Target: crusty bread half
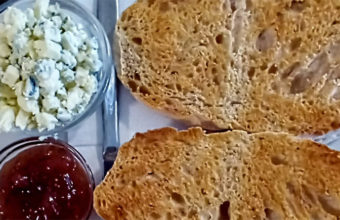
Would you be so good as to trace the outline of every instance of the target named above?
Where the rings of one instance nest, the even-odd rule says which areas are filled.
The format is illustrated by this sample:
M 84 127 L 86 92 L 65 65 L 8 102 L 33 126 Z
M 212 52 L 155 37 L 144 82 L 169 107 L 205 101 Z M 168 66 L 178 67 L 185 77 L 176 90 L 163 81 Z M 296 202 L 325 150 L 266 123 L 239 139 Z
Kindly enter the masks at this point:
M 117 160 L 105 179 L 96 189 L 94 193 L 94 206 L 99 215 L 106 219 L 151 219 L 200 219 L 204 220 L 213 219 L 262 219 L 272 220 L 289 219 L 307 220 L 340 219 L 340 154 L 322 145 L 309 140 L 305 140 L 281 133 L 267 133 L 248 134 L 242 131 L 235 131 L 212 134 L 206 134 L 199 128 L 179 132 L 171 128 L 165 128 L 142 134 L 138 134 L 129 142 L 123 145 L 118 154 Z
M 135 97 L 157 110 L 168 113 L 174 117 L 211 130 L 230 129 L 246 130 L 250 132 L 269 131 L 283 131 L 295 134 L 321 134 L 340 127 L 340 0 L 152 0 L 136 0 L 138 1 L 125 11 L 117 24 L 115 41 L 116 61 L 119 77 L 125 86 L 129 88 Z

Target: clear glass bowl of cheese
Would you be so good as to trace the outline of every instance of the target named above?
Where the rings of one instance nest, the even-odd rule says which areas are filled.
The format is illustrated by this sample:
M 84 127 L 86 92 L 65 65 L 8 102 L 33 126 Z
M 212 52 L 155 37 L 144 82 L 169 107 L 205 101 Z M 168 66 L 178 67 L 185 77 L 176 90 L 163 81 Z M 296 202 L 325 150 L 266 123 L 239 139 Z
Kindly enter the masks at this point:
M 77 105 L 77 113 L 73 112 L 71 118 L 69 117 L 71 113 L 63 120 L 58 119 L 64 117 L 64 115 L 60 116 L 60 111 L 61 114 L 71 106 L 79 102 L 76 91 L 72 95 L 69 89 L 67 89 L 67 94 L 64 94 L 66 101 L 59 100 L 59 106 L 54 109 L 48 111 L 56 113 L 55 118 L 59 121 L 56 123 L 54 119 L 55 126 L 48 128 L 48 124 L 41 128 L 38 124 L 38 115 L 32 112 L 30 113 L 30 119 L 36 120 L 23 129 L 18 128 L 16 125 L 17 118 L 22 105 L 19 106 L 20 98 L 16 98 L 18 107 L 14 110 L 16 119 L 15 118 L 14 127 L 8 132 L 21 133 L 23 132 L 27 135 L 33 136 L 40 135 L 49 135 L 65 131 L 77 124 L 95 112 L 98 107 L 102 102 L 110 80 L 112 71 L 112 57 L 110 45 L 105 31 L 100 23 L 95 16 L 78 3 L 76 1 L 64 0 L 51 0 L 48 5 L 53 5 L 58 4 L 62 13 L 70 17 L 74 23 L 85 31 L 88 39 L 96 39 L 95 47 L 98 54 L 98 59 L 101 63 L 100 68 L 93 73 L 89 73 L 97 79 L 97 88 L 95 92 L 87 96 L 87 100 L 88 104 L 84 106 Z M 21 0 L 17 1 L 10 1 L 0 6 L 0 21 L 3 22 L 5 18 L 4 11 L 8 10 L 8 7 L 16 8 L 24 12 L 30 8 L 34 9 L 35 5 L 46 4 L 47 0 Z M 39 99 L 38 103 L 41 108 L 38 112 L 39 116 L 39 123 L 48 123 L 47 120 L 53 120 L 40 114 L 46 108 L 41 106 L 47 103 L 53 107 L 53 96 L 51 100 L 47 100 L 47 94 L 46 97 Z M 36 84 L 36 82 L 32 82 L 27 79 L 22 84 L 23 95 L 26 92 L 34 96 L 33 94 L 35 90 L 33 89 L 26 91 L 27 87 L 31 87 Z M 47 45 L 44 49 L 45 44 L 41 43 L 37 47 L 41 47 L 41 53 L 45 55 L 50 59 L 49 55 L 54 56 L 54 51 L 47 55 L 49 49 Z M 81 70 L 78 72 L 78 66 L 73 68 L 74 74 L 73 78 L 81 78 Z M 40 94 L 47 93 L 54 90 L 47 85 L 46 87 L 40 89 Z M 89 79 L 84 78 L 82 88 L 79 90 L 82 95 L 81 89 L 86 91 Z M 53 32 L 49 33 L 46 30 L 43 38 L 49 37 L 54 40 L 55 36 Z M 8 118 L 13 117 L 13 112 L 6 117 L 0 118 L 0 124 L 2 119 L 5 124 Z M 0 80 L 2 80 L 6 83 L 11 81 L 11 77 L 7 76 L 10 79 L 3 80 L 4 77 L 0 75 Z M 53 77 L 49 76 L 47 80 L 49 80 L 52 87 L 53 87 Z M 64 48 L 64 35 L 62 35 L 62 41 L 59 42 Z M 43 71 L 48 68 L 48 65 L 40 67 Z M 79 64 L 78 55 L 73 54 Z M 74 86 L 71 81 L 70 83 L 66 84 L 71 87 Z M 16 20 L 8 15 L 7 19 Z M 6 71 L 11 72 L 10 68 L 6 67 Z M 32 27 L 32 33 L 37 30 Z M 1 87 L 0 89 L 0 103 L 1 101 Z M 11 89 L 15 90 L 14 83 Z M 60 69 L 60 82 L 62 77 Z M 59 95 L 59 90 L 54 93 Z M 36 10 L 34 10 L 34 16 L 36 16 Z M 63 18 L 62 22 L 63 26 L 65 22 Z M 0 115 L 1 113 L 1 102 L 0 104 Z M 39 78 L 39 75 L 32 78 Z M 70 46 L 70 52 L 72 50 L 72 46 Z M 19 71 L 22 68 L 18 66 Z M 26 101 L 30 98 L 24 98 Z M 36 44 L 34 44 L 34 48 L 36 48 Z M 14 46 L 10 46 L 10 48 L 14 48 Z M 35 71 L 39 68 L 35 67 Z M 28 110 L 32 107 L 28 106 Z M 25 108 L 23 112 L 27 112 Z M 18 123 L 20 126 L 20 118 Z M 46 100 L 43 103 L 42 99 Z M 15 103 L 11 103 L 10 104 L 15 105 Z M 85 42 L 91 42 L 89 40 Z M 52 64 L 56 66 L 58 64 Z M 4 69 L 2 71 L 6 73 Z M 19 79 L 22 79 L 21 75 Z M 57 63 L 57 61 L 52 62 Z

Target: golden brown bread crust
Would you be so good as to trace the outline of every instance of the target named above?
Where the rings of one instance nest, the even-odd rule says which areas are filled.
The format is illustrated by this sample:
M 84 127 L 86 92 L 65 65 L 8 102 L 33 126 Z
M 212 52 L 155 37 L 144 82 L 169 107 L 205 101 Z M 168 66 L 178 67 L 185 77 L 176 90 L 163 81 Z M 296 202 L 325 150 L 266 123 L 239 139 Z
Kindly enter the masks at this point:
M 247 134 L 246 132 L 236 131 L 206 135 L 201 129 L 197 128 L 179 132 L 170 127 L 137 135 L 129 142 L 123 145 L 119 152 L 117 160 L 105 179 L 96 189 L 94 193 L 94 206 L 99 215 L 106 219 L 257 219 L 277 220 L 282 219 L 338 219 L 340 215 L 340 154 L 312 141 L 299 139 L 289 135 L 280 133 L 269 133 Z
M 252 132 L 267 131 L 284 131 L 296 134 L 321 134 L 340 127 L 340 83 L 340 21 L 340 9 L 338 0 L 282 0 L 278 1 L 262 0 L 139 0 L 125 11 L 117 25 L 116 34 L 116 62 L 120 79 L 131 91 L 135 97 L 153 108 L 169 114 L 174 117 L 211 130 L 228 129 L 238 129 Z

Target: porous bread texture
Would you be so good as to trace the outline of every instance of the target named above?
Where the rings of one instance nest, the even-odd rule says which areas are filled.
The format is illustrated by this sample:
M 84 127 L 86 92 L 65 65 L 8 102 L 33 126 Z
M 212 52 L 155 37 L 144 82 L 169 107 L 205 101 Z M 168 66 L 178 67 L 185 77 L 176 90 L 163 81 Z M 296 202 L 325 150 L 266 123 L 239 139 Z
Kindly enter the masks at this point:
M 282 133 L 267 133 L 248 134 L 242 131 L 234 131 L 207 135 L 199 127 L 180 132 L 170 127 L 137 135 L 129 142 L 123 145 L 118 154 L 116 162 L 103 181 L 94 191 L 94 206 L 98 214 L 105 219 L 149 219 L 232 219 L 265 219 L 269 220 L 292 219 L 339 219 L 340 213 L 340 154 L 329 149 L 325 146 L 308 140 L 304 140 Z
M 139 0 L 124 12 L 117 25 L 115 38 L 116 62 L 119 77 L 125 86 L 129 88 L 134 96 L 153 108 L 169 114 L 173 117 L 210 130 L 237 129 L 253 132 L 266 131 L 283 131 L 295 134 L 321 134 L 340 127 L 340 35 L 340 4 L 338 0 L 210 0 Z

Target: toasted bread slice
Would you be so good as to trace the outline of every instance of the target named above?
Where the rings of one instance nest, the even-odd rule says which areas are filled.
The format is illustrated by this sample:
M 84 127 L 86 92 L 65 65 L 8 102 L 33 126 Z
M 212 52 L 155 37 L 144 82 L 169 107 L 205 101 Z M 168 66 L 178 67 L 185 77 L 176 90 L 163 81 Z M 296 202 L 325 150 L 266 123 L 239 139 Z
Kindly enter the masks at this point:
M 116 27 L 115 50 L 119 77 L 125 86 L 129 88 L 135 97 L 157 110 L 168 113 L 174 117 L 211 130 L 230 129 L 246 130 L 251 132 L 268 131 L 284 131 L 296 134 L 321 134 L 340 127 L 340 19 L 340 4 L 338 0 L 210 0 L 139 0 L 124 12 Z
M 94 192 L 94 206 L 99 215 L 106 219 L 231 219 L 267 219 L 271 220 L 290 219 L 340 219 L 340 154 L 312 141 L 300 139 L 286 134 L 269 132 L 265 133 L 251 134 L 241 131 L 236 131 L 212 134 L 207 135 L 199 128 L 179 132 L 170 128 L 166 128 L 142 134 L 138 134 L 129 142 L 123 145 L 119 152 L 114 166 Z

